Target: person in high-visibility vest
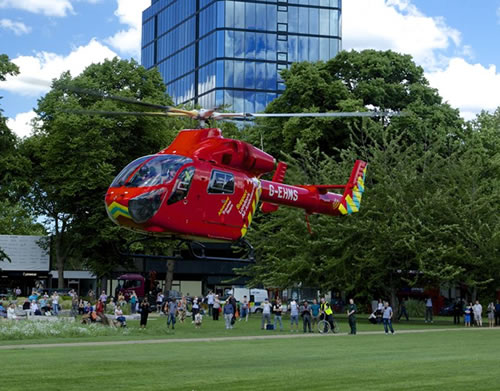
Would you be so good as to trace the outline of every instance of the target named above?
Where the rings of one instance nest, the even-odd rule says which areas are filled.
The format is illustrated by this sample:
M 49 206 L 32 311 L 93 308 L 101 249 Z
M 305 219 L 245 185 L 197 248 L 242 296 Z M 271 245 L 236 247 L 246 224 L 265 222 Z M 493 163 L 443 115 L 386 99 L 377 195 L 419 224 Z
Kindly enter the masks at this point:
M 333 312 L 331 308 L 330 303 L 325 300 L 325 298 L 321 298 L 320 313 L 321 311 L 321 318 L 325 320 L 329 323 L 332 330 L 333 332 L 334 327 L 334 323 Z

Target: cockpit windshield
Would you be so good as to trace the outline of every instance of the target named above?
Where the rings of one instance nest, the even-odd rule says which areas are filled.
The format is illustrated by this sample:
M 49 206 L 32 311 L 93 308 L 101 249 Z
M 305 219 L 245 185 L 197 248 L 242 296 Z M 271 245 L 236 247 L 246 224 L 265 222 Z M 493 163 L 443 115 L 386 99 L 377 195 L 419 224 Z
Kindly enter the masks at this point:
M 192 163 L 191 159 L 183 156 L 175 155 L 160 155 L 156 156 L 148 156 L 140 158 L 129 164 L 117 177 L 113 182 L 111 187 L 118 187 L 122 186 L 133 187 L 145 187 L 168 183 L 172 180 L 179 169 L 184 165 L 188 163 Z

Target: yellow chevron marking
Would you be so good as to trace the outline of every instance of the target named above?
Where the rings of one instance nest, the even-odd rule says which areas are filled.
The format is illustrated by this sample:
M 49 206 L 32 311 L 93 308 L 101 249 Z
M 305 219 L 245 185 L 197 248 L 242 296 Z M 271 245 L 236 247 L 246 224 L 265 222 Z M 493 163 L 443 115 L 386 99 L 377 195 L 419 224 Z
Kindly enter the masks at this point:
M 348 214 L 348 213 L 345 207 L 341 204 L 340 204 L 339 208 L 340 212 L 344 215 Z
M 357 206 L 356 205 L 352 199 L 350 195 L 349 194 L 346 198 L 346 201 L 351 208 L 353 212 L 357 212 L 358 210 Z
M 126 218 L 130 218 L 130 215 L 128 211 L 128 208 L 114 201 L 108 206 L 108 210 L 114 219 L 115 219 L 120 216 L 122 216 Z

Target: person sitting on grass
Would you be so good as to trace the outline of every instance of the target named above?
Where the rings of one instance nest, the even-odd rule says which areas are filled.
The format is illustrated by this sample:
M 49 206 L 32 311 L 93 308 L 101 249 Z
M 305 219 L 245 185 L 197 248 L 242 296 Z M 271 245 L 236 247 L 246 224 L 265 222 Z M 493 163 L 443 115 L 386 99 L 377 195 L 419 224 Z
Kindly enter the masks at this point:
M 16 309 L 15 303 L 11 303 L 7 310 L 7 319 L 13 320 L 17 320 L 18 318 L 15 312 L 15 307 Z
M 117 323 L 118 321 L 121 327 L 126 327 L 126 319 L 124 315 L 123 316 L 123 311 L 121 307 L 117 305 L 114 311 Z
M 33 300 L 31 304 L 30 311 L 31 309 L 32 314 L 38 316 L 42 315 L 42 314 L 39 307 L 37 302 L 35 301 L 37 300 Z

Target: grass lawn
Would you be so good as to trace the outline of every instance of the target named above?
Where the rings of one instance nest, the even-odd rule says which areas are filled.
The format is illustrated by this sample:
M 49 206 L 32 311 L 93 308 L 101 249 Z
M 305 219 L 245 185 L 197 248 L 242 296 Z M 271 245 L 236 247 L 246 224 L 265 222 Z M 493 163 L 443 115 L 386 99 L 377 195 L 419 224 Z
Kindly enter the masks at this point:
M 498 390 L 500 382 L 499 360 L 500 342 L 500 330 L 475 329 L 426 333 L 386 335 L 360 334 L 353 336 L 324 336 L 308 338 L 204 342 L 72 347 L 9 350 L 1 351 L 2 371 L 1 390 L 71 390 L 90 389 L 149 390 L 242 390 L 266 389 L 287 390 L 293 389 L 404 390 L 454 390 L 461 389 Z M 229 331 L 221 330 L 224 324 L 206 320 L 201 330 L 194 330 L 190 323 L 179 326 L 174 338 L 272 334 L 258 330 L 258 319 Z M 160 334 L 164 322 L 156 319 L 142 338 L 170 338 L 171 334 Z M 415 328 L 422 329 L 425 325 L 396 325 L 396 331 Z M 361 324 L 360 330 L 380 330 L 380 326 Z M 341 331 L 348 331 L 344 321 Z M 134 334 L 126 339 L 138 339 Z
M 69 342 L 109 341 L 153 339 L 194 338 L 237 336 L 267 336 L 273 333 L 280 335 L 280 331 L 268 331 L 260 329 L 261 319 L 260 315 L 254 315 L 250 318 L 248 323 L 243 321 L 237 322 L 233 330 L 225 330 L 224 321 L 221 317 L 218 322 L 211 320 L 208 316 L 204 318 L 203 326 L 197 330 L 188 318 L 184 324 L 177 322 L 175 332 L 166 328 L 166 318 L 151 314 L 146 330 L 139 330 L 139 321 L 129 321 L 127 329 L 107 329 L 107 335 L 88 337 L 68 337 L 54 336 L 42 338 L 32 338 L 8 340 L 0 335 L 0 345 L 23 344 L 39 344 Z M 433 324 L 425 324 L 422 319 L 417 319 L 410 322 L 403 321 L 394 325 L 397 330 L 440 328 L 461 327 L 452 325 L 451 318 L 437 318 Z M 359 315 L 358 320 L 358 331 L 372 331 L 383 330 L 382 325 L 372 325 L 367 320 L 367 315 Z M 342 332 L 349 332 L 349 326 L 345 315 L 335 315 Z M 283 318 L 284 333 L 289 333 L 290 329 L 289 316 Z

